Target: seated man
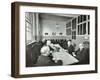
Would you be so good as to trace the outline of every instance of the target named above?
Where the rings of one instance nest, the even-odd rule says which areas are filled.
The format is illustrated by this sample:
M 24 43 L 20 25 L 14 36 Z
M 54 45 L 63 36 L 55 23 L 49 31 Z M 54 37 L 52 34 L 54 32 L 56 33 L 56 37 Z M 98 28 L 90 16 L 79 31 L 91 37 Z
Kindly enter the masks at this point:
M 41 54 L 38 58 L 37 63 L 34 65 L 39 66 L 48 66 L 61 65 L 62 64 L 61 61 L 56 62 L 56 63 L 50 59 L 52 58 L 49 57 L 50 53 L 50 48 L 47 46 L 43 46 L 41 49 Z
M 26 46 L 27 50 L 26 51 L 26 65 L 27 67 L 31 67 L 34 66 L 34 65 L 37 61 L 38 57 L 40 54 L 40 50 L 42 46 L 41 42 L 35 42 L 31 44 Z
M 74 46 L 72 45 L 72 41 L 70 40 L 68 40 L 67 45 L 67 49 L 68 53 L 72 55 L 72 54 L 74 51 Z
M 50 50 L 54 50 L 53 47 L 54 49 L 53 44 L 53 42 L 52 44 L 50 40 L 47 40 L 46 42 L 46 46 L 49 46 Z
M 84 48 L 84 46 L 81 42 L 81 44 L 79 44 L 79 48 L 76 52 L 76 55 L 74 55 L 79 61 L 78 65 L 79 64 L 89 64 L 89 48 Z

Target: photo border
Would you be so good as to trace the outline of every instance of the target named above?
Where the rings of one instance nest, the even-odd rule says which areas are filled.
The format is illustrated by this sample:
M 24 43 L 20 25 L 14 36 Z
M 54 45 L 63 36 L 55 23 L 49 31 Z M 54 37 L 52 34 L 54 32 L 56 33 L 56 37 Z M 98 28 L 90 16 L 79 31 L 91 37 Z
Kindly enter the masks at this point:
M 55 4 L 39 3 L 23 2 L 13 2 L 11 5 L 11 76 L 14 77 L 18 78 L 27 77 L 34 77 L 47 76 L 51 76 L 66 75 L 78 74 L 93 73 L 97 73 L 98 69 L 97 71 L 97 65 L 98 67 L 97 62 L 98 62 L 97 59 L 97 52 L 98 48 L 97 45 L 98 41 L 96 40 L 98 40 L 97 35 L 98 37 L 97 30 L 98 30 L 97 23 L 98 25 L 97 19 L 98 21 L 97 16 L 98 10 L 96 6 L 89 6 L 73 5 L 69 5 Z M 27 74 L 23 75 L 25 74 L 21 75 L 19 73 L 20 68 L 19 65 L 20 67 L 19 60 L 19 49 L 20 51 L 19 46 L 20 40 L 19 38 L 20 32 L 19 28 L 20 30 L 19 26 L 20 22 L 19 18 L 20 14 L 19 13 L 20 9 L 19 11 L 20 6 L 34 6 L 45 7 L 49 7 L 64 8 L 68 8 L 79 9 L 83 9 L 94 10 L 95 12 L 95 70 L 86 71 L 82 71 L 66 72 L 59 72 L 51 73 L 35 74 Z

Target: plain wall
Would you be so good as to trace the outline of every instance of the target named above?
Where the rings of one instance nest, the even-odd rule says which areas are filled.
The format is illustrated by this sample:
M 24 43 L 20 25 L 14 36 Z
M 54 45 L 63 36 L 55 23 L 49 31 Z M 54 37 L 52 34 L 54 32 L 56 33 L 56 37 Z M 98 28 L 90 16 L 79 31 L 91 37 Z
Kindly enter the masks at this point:
M 47 39 L 71 39 L 72 36 L 70 35 L 71 36 L 67 35 L 66 37 L 66 26 L 67 22 L 71 20 L 71 18 L 69 19 L 65 17 L 58 16 L 50 14 L 46 14 L 42 15 L 42 17 L 40 19 L 40 26 L 42 29 L 41 28 L 42 34 L 42 38 Z M 56 33 L 56 35 L 52 35 L 52 33 Z M 48 33 L 48 35 L 45 35 L 45 33 Z M 58 34 L 61 33 L 62 33 L 62 35 Z M 41 14 L 40 13 L 40 15 L 41 15 Z
M 50 39 L 54 39 L 58 37 L 56 36 L 63 37 L 61 36 L 66 36 L 66 27 L 67 19 L 59 16 L 50 15 L 49 13 L 49 15 L 47 14 L 43 16 L 42 17 L 40 20 L 41 24 L 40 22 L 41 26 L 39 27 L 42 27 L 42 34 L 43 38 L 48 39 L 49 38 Z M 56 35 L 52 35 L 52 33 L 56 33 Z M 61 35 L 59 35 L 59 33 L 64 33 Z M 45 33 L 48 33 L 48 35 L 45 35 Z M 40 13 L 40 15 L 41 15 L 41 14 Z

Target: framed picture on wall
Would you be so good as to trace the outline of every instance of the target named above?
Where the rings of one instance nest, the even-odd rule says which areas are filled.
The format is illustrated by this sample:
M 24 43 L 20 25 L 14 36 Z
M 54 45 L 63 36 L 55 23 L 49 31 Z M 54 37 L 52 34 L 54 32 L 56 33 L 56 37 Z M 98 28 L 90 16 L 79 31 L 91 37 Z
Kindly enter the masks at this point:
M 14 77 L 18 78 L 23 77 L 31 77 L 48 76 L 67 75 L 76 74 L 93 73 L 97 73 L 97 48 L 98 50 L 97 43 L 97 7 L 95 6 L 68 5 L 58 4 L 49 4 L 39 3 L 19 2 L 13 2 L 11 5 L 12 12 L 11 15 L 12 17 L 11 24 L 12 22 L 11 31 L 12 40 L 11 38 L 12 45 L 11 60 L 11 76 Z M 54 34 L 58 32 L 58 35 Z M 56 32 L 54 33 L 53 33 L 51 32 Z M 64 34 L 63 35 L 63 36 L 60 35 Z M 54 35 L 55 35 L 55 36 L 51 36 Z
M 45 33 L 45 35 L 48 35 L 48 33 Z

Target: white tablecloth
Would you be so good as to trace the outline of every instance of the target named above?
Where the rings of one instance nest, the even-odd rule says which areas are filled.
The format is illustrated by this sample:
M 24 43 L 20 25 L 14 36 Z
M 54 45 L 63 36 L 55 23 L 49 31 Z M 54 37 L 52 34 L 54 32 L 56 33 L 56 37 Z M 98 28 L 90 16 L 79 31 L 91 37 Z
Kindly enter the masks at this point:
M 62 49 L 61 48 L 59 52 L 56 52 L 52 53 L 53 57 L 55 61 L 58 60 L 62 60 L 63 64 L 64 65 L 68 65 L 73 63 L 77 63 L 79 61 L 77 59 Z

